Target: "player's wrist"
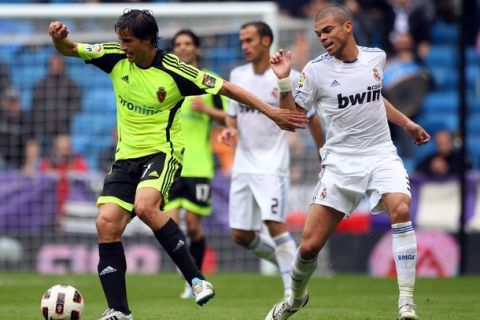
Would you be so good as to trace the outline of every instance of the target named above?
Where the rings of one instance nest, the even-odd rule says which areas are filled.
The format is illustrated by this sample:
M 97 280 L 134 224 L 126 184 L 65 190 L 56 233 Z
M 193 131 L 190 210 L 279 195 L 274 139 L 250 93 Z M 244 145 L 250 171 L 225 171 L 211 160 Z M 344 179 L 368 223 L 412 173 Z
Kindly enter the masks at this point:
M 292 84 L 290 76 L 285 77 L 287 78 L 278 79 L 277 82 L 278 87 L 280 92 L 290 92 L 292 89 Z

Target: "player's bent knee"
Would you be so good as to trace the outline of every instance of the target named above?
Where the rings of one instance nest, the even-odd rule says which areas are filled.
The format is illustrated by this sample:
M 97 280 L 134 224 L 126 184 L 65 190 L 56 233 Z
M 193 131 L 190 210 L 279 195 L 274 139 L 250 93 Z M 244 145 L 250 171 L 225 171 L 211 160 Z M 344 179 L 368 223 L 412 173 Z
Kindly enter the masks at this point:
M 102 242 L 107 241 L 112 241 L 117 240 L 120 238 L 123 228 L 119 223 L 110 219 L 103 215 L 99 215 L 96 220 L 96 227 L 99 238 Z
M 243 233 L 234 231 L 233 233 L 232 231 L 232 238 L 235 243 L 244 247 L 248 247 L 252 241 L 253 241 L 254 237 L 252 237 L 248 234 Z
M 410 220 L 410 209 L 408 204 L 402 202 L 390 213 L 391 217 L 392 223 L 399 223 L 406 222 Z

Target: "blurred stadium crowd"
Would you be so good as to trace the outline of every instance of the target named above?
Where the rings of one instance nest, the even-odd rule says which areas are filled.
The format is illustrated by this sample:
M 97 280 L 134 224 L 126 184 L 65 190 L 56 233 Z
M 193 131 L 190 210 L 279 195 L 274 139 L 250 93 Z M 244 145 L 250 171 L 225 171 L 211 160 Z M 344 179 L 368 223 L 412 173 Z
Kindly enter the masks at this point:
M 459 99 L 458 74 L 461 1 L 447 0 L 352 0 L 338 1 L 316 0 L 277 0 L 281 15 L 277 46 L 293 50 L 295 67 L 301 71 L 306 62 L 322 53 L 322 49 L 313 31 L 312 19 L 319 10 L 330 3 L 343 3 L 353 14 L 358 45 L 379 47 L 388 52 L 383 93 L 402 111 L 424 127 L 432 136 L 432 143 L 420 148 L 415 147 L 400 130 L 392 127 L 392 137 L 411 175 L 420 174 L 437 177 L 449 177 L 458 173 L 462 164 L 458 151 L 463 142 L 467 147 L 466 169 L 480 170 L 480 38 L 478 20 L 480 13 L 480 1 L 463 1 L 470 15 L 462 18 L 467 20 L 466 72 L 467 120 L 466 142 L 459 139 Z M 65 210 L 63 204 L 68 196 L 67 172 L 93 172 L 104 173 L 113 159 L 116 137 L 116 108 L 110 80 L 95 68 L 85 67 L 82 61 L 64 58 L 55 54 L 51 45 L 32 39 L 31 34 L 47 34 L 47 24 L 40 26 L 28 20 L 0 19 L 0 170 L 4 172 L 17 171 L 26 177 L 39 173 L 57 172 L 61 178 L 56 190 L 58 210 Z M 243 62 L 237 31 L 217 35 L 211 30 L 201 38 L 205 46 L 202 64 L 226 78 L 233 67 Z M 292 165 L 291 182 L 302 194 L 302 185 L 316 183 L 317 157 L 314 145 L 307 131 L 290 135 Z M 214 144 L 219 181 L 227 181 L 233 153 L 228 147 Z M 17 0 L 2 1 L 6 4 L 47 3 L 54 4 L 120 2 L 131 8 L 135 1 L 67 0 L 35 1 Z M 99 24 L 74 22 L 71 32 L 96 31 Z M 217 201 L 227 201 L 221 187 L 219 182 Z M 181 3 L 181 1 L 156 0 L 151 2 Z M 106 29 L 114 41 L 114 35 L 110 24 Z M 159 43 L 169 43 L 168 33 Z

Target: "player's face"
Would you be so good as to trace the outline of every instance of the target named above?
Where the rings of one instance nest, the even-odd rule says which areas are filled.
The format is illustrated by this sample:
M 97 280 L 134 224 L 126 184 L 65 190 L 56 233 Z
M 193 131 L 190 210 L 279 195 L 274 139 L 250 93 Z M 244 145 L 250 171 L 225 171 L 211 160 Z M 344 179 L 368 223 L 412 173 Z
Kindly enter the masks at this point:
M 239 38 L 244 57 L 246 61 L 254 63 L 262 60 L 265 54 L 268 54 L 269 50 L 268 43 L 268 38 L 264 37 L 262 40 L 255 27 L 249 25 L 248 27 L 241 29 Z
M 174 43 L 173 48 L 173 53 L 178 56 L 180 60 L 186 63 L 196 65 L 197 63 L 197 57 L 201 51 L 195 45 L 192 38 L 186 34 L 182 34 L 177 36 Z
M 342 23 L 336 20 L 334 16 L 330 15 L 315 22 L 314 29 L 315 32 L 319 38 L 322 45 L 328 53 L 332 56 L 336 57 L 337 59 L 341 59 L 344 50 L 347 45 L 351 31 L 352 26 L 350 21 Z
M 122 30 L 118 33 L 118 37 L 120 42 L 120 47 L 126 54 L 129 61 L 137 64 L 137 65 L 146 67 L 150 65 L 152 58 L 152 51 L 153 47 L 148 39 L 141 39 L 137 38 L 130 33 L 129 30 Z

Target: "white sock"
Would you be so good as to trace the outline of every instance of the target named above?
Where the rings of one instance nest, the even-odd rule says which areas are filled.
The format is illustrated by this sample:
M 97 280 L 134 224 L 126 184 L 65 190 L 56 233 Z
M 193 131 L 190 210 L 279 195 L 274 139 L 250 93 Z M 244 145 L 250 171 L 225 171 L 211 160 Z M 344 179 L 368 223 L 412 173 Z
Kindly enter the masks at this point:
M 275 253 L 275 243 L 269 238 L 261 234 L 258 234 L 253 241 L 249 244 L 248 249 L 252 251 L 257 257 L 264 259 L 278 266 Z
M 405 304 L 413 304 L 413 295 L 415 283 L 416 269 L 417 244 L 414 230 L 411 221 L 403 223 L 399 223 L 391 225 L 393 233 L 392 250 L 395 263 L 396 264 L 397 278 L 399 289 L 399 298 L 398 303 L 399 307 Z
M 281 274 L 284 286 L 284 290 L 285 294 L 289 294 L 291 290 L 291 270 L 293 261 L 295 257 L 296 246 L 295 242 L 288 231 L 273 238 L 275 245 L 275 249 L 276 259 L 278 263 L 278 267 Z
M 300 256 L 299 250 L 297 250 L 291 272 L 292 284 L 292 294 L 289 299 L 289 303 L 294 308 L 300 308 L 304 301 L 304 297 L 306 293 L 306 288 L 311 276 L 316 269 L 317 265 L 318 256 L 311 260 L 303 260 Z

